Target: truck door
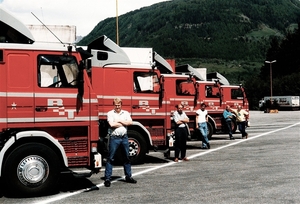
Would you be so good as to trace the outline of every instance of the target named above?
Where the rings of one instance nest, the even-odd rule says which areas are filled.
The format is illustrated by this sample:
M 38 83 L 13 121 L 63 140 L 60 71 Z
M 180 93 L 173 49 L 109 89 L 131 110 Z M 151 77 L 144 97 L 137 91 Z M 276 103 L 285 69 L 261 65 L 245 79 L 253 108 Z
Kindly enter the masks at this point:
M 167 116 L 166 105 L 162 102 L 165 100 L 163 95 L 164 93 L 163 82 L 163 78 L 160 78 L 156 72 L 150 71 L 134 71 L 133 74 L 133 84 L 134 82 L 132 97 L 132 118 L 135 120 L 140 122 L 150 133 L 153 145 L 157 146 L 161 145 L 165 145 L 166 139 L 166 134 L 165 129 L 167 125 L 167 120 L 170 120 Z
M 8 53 L 5 59 L 7 66 L 6 72 L 7 74 L 6 78 L 7 86 L 7 123 L 12 123 L 28 122 L 26 123 L 34 122 L 34 115 L 33 106 L 34 102 L 33 95 L 33 76 L 32 72 L 33 62 L 32 57 L 27 53 L 20 53 L 15 52 L 15 53 Z
M 131 95 L 133 87 L 132 78 L 130 74 L 131 72 L 126 69 L 122 68 L 108 67 L 108 68 L 93 68 L 93 76 L 95 77 L 93 82 L 93 86 L 97 91 L 99 102 L 99 110 L 100 118 L 105 121 L 107 120 L 107 112 L 114 109 L 113 102 L 116 97 L 120 97 L 122 100 L 122 109 L 131 112 Z M 100 72 L 101 69 L 104 71 Z
M 158 75 L 154 72 L 140 72 L 138 71 L 133 73 L 134 84 L 133 88 L 132 101 L 132 115 L 136 116 L 139 115 L 157 115 L 159 111 L 161 103 L 162 103 L 160 95 L 160 91 L 161 91 L 159 79 Z
M 67 122 L 88 120 L 89 112 L 88 103 L 84 103 L 84 97 L 82 100 L 77 98 L 78 92 L 78 82 L 77 78 L 79 73 L 78 65 L 74 56 L 53 55 L 39 55 L 38 58 L 37 73 L 38 85 L 35 92 L 35 122 L 45 122 L 49 121 L 54 122 Z

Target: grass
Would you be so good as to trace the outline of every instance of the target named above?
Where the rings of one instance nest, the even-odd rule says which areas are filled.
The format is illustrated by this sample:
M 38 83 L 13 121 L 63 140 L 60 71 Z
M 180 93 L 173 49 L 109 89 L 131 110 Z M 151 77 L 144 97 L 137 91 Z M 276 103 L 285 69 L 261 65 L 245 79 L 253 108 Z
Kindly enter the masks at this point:
M 187 58 L 183 58 L 179 59 L 176 59 L 176 65 L 179 65 L 188 64 L 195 68 L 207 68 L 207 73 L 216 72 L 218 72 L 228 79 L 228 81 L 232 84 L 238 84 L 242 83 L 248 78 L 252 76 L 257 75 L 259 74 L 260 70 L 264 63 L 263 61 L 259 62 L 239 61 L 233 60 L 235 61 L 230 61 L 218 59 L 207 59 Z
M 274 29 L 269 28 L 267 25 L 263 24 L 259 27 L 259 29 L 254 30 L 247 34 L 246 35 L 247 37 L 254 38 L 260 38 L 258 39 L 265 38 L 271 36 L 279 36 L 283 37 L 281 33 Z

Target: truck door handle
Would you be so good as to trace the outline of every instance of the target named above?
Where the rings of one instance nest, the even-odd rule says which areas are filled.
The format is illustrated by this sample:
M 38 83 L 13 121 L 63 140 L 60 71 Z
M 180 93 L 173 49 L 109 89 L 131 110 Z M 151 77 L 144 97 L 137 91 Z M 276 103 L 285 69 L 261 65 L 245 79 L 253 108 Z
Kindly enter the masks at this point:
M 135 109 L 139 109 L 139 105 L 133 105 L 132 108 Z
M 46 112 L 48 108 L 46 107 L 37 107 L 34 109 L 38 112 Z

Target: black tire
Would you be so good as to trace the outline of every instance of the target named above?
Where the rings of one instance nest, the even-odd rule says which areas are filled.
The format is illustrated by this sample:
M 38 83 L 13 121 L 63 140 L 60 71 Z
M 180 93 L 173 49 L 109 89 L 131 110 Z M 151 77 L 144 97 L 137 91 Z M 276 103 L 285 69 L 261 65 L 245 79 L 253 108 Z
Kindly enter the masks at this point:
M 4 182 L 6 184 L 5 188 L 5 192 L 10 195 L 13 194 L 19 196 L 24 196 L 29 197 L 33 196 L 46 195 L 54 191 L 58 181 L 59 177 L 59 159 L 56 153 L 52 149 L 47 146 L 43 144 L 37 143 L 28 143 L 20 146 L 13 150 L 8 156 L 5 160 L 3 167 L 2 173 Z
M 209 122 L 207 122 L 207 127 L 208 131 L 207 134 L 208 132 L 207 136 L 209 140 L 211 140 L 214 130 L 213 125 Z
M 132 164 L 138 164 L 143 163 L 146 155 L 147 149 L 147 144 L 143 136 L 138 132 L 134 130 L 128 130 L 128 134 L 129 146 L 129 153 L 130 159 Z

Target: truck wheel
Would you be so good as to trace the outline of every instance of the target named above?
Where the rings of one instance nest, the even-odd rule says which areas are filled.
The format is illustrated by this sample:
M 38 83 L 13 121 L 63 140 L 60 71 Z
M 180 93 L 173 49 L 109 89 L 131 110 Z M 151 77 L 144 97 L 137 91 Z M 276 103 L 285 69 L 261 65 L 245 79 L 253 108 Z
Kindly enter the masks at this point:
M 129 154 L 131 161 L 132 164 L 138 164 L 143 162 L 145 158 L 147 150 L 147 144 L 145 140 L 142 135 L 138 132 L 133 130 L 128 130 L 129 149 Z
M 211 123 L 209 122 L 207 122 L 208 133 L 207 134 L 208 139 L 211 140 L 213 133 L 213 127 Z
M 47 146 L 43 144 L 37 143 L 28 143 L 22 145 L 18 147 L 9 154 L 4 163 L 3 168 L 3 179 L 5 184 L 6 182 L 5 191 L 9 194 L 15 194 L 29 196 L 45 195 L 46 193 L 50 193 L 54 190 L 59 178 L 59 159 L 56 153 L 52 149 Z

